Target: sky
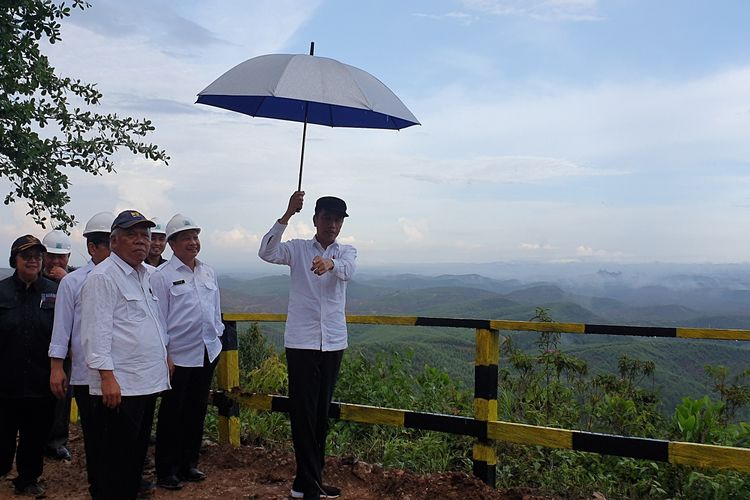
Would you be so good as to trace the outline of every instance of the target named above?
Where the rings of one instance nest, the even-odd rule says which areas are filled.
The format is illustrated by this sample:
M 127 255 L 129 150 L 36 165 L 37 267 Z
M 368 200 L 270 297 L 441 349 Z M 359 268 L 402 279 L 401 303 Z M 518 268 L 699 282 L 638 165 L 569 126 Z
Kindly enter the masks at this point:
M 345 199 L 350 209 L 339 240 L 357 246 L 360 267 L 418 263 L 442 263 L 447 274 L 455 263 L 509 262 L 748 262 L 750 249 L 750 41 L 747 35 L 750 7 L 748 1 L 598 0 L 244 1 L 91 0 L 92 7 L 63 20 L 62 42 L 43 46 L 59 73 L 95 83 L 104 97 L 98 111 L 151 119 L 157 130 L 148 137 L 172 157 L 167 167 L 125 153 L 117 156 L 117 174 L 95 177 L 72 171 L 69 210 L 81 222 L 72 231 L 74 265 L 84 263 L 83 225 L 95 212 L 134 209 L 166 221 L 178 211 L 193 218 L 202 228 L 202 258 L 218 269 L 270 270 L 257 256 L 260 238 L 283 213 L 297 182 L 302 127 L 299 123 L 252 117 L 195 103 L 196 94 L 233 66 L 264 53 L 307 53 L 313 40 L 316 53 L 365 70 L 384 82 L 422 123 L 396 132 L 308 126 L 303 184 L 307 205 L 289 224 L 285 237 L 313 237 L 312 208 L 317 197 L 331 194 Z M 47 231 L 33 224 L 23 203 L 0 207 L 0 247 L 8 248 L 15 237 L 29 232 L 42 237 Z

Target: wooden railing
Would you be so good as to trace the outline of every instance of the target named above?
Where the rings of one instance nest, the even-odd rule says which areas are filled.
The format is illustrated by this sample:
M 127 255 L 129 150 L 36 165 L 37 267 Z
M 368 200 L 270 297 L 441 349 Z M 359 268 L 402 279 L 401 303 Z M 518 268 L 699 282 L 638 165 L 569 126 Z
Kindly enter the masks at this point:
M 574 450 L 708 468 L 725 468 L 750 473 L 750 449 L 595 433 L 497 421 L 497 404 L 499 348 L 499 331 L 524 331 L 727 340 L 750 340 L 750 330 L 646 327 L 565 323 L 415 317 L 366 316 L 347 316 L 348 324 L 372 324 L 402 326 L 425 326 L 475 329 L 476 348 L 474 386 L 474 418 L 336 402 L 332 403 L 329 412 L 331 418 L 367 424 L 391 425 L 471 436 L 476 438 L 472 451 L 473 473 L 494 487 L 497 459 L 493 442 L 500 441 Z M 212 403 L 218 407 L 220 441 L 240 446 L 239 404 L 261 410 L 288 412 L 288 398 L 282 396 L 255 394 L 243 391 L 239 385 L 239 368 L 236 331 L 237 322 L 284 322 L 287 315 L 256 313 L 223 313 L 223 319 L 227 326 L 217 376 L 219 390 L 212 394 Z

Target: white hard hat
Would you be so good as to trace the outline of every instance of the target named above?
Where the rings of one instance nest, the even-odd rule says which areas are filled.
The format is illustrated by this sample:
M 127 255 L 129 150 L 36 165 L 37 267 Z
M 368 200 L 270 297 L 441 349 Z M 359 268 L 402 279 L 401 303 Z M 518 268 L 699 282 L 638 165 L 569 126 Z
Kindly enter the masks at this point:
M 113 213 L 104 211 L 96 214 L 90 218 L 85 227 L 83 232 L 83 236 L 86 236 L 92 233 L 110 233 L 112 223 L 115 217 Z
M 155 226 L 151 228 L 151 234 L 166 234 L 165 226 L 164 225 L 158 217 L 153 217 L 150 219 L 155 225 Z
M 168 240 L 175 234 L 181 231 L 188 230 L 197 230 L 198 233 L 200 233 L 200 227 L 196 225 L 194 221 L 188 217 L 181 214 L 175 214 L 170 220 L 167 224 L 166 229 L 166 235 Z
M 71 254 L 71 241 L 67 234 L 60 230 L 52 230 L 43 238 L 42 243 L 46 248 L 48 253 L 59 254 Z

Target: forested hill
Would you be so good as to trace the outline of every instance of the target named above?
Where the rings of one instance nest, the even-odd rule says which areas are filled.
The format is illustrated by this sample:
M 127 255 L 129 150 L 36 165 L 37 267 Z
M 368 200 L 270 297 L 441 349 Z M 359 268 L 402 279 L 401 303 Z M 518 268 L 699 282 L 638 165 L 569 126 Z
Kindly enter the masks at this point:
M 750 292 L 735 281 L 701 275 L 661 276 L 658 283 L 648 282 L 628 283 L 619 276 L 601 272 L 593 276 L 601 282 L 560 282 L 493 279 L 475 274 L 430 276 L 403 274 L 384 276 L 359 274 L 348 288 L 347 310 L 349 314 L 528 320 L 534 316 L 536 308 L 544 307 L 553 321 L 582 323 L 750 329 Z M 656 362 L 654 385 L 662 394 L 665 412 L 670 413 L 683 396 L 699 397 L 709 392 L 704 365 L 726 365 L 735 373 L 747 368 L 750 343 L 602 336 L 562 335 L 562 349 L 588 361 L 590 373 L 616 372 L 618 358 L 623 355 Z M 432 328 L 369 326 L 350 327 L 352 348 L 367 352 L 412 350 L 418 361 L 440 366 L 470 387 L 473 374 L 474 331 Z M 286 312 L 289 277 L 285 275 L 251 278 L 221 275 L 222 310 L 236 312 Z M 531 332 L 514 335 L 514 343 L 532 350 L 537 336 Z M 279 324 L 264 327 L 278 346 L 281 341 Z
M 632 285 L 625 283 L 585 288 L 580 283 L 569 287 L 564 284 L 543 281 L 525 282 L 517 279 L 498 280 L 477 275 L 455 275 L 427 276 L 402 274 L 390 276 L 358 276 L 348 287 L 347 311 L 351 314 L 450 316 L 472 318 L 529 320 L 537 307 L 547 308 L 553 320 L 563 322 L 602 323 L 653 326 L 673 326 L 750 329 L 750 289 L 739 289 L 735 283 L 727 284 L 718 279 L 695 282 L 700 277 L 693 277 L 693 287 L 685 287 L 686 277 L 676 277 L 671 283 L 668 278 L 659 284 Z M 286 312 L 289 276 L 281 275 L 258 278 L 241 278 L 231 275 L 221 275 L 223 310 L 239 312 Z

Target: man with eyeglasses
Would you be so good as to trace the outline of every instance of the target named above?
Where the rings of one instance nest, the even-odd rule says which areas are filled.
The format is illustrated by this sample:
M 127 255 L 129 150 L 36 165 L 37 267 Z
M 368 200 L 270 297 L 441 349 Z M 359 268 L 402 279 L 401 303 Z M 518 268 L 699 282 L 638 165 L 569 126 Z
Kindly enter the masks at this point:
M 0 477 L 9 473 L 15 456 L 18 475 L 12 480 L 16 494 L 40 497 L 45 494 L 45 490 L 37 481 L 43 470 L 45 442 L 52 424 L 55 399 L 49 387 L 50 367 L 47 351 L 52 333 L 56 295 L 58 284 L 40 275 L 45 246 L 33 235 L 24 235 L 11 244 L 10 265 L 15 270 L 13 275 L 0 282 Z
M 151 289 L 150 278 L 154 268 L 143 263 L 148 254 L 150 242 L 150 228 L 155 225 L 138 211 L 127 210 L 120 213 L 112 223 L 110 239 L 111 255 L 91 271 L 81 291 L 81 341 L 89 373 L 88 379 L 91 398 L 92 416 L 101 432 L 96 442 L 96 455 L 101 462 L 99 469 L 102 499 L 135 499 L 139 492 L 157 395 L 170 388 L 168 363 L 163 330 L 156 298 Z

